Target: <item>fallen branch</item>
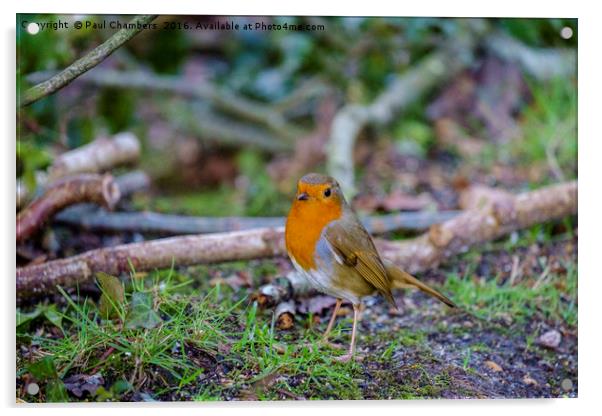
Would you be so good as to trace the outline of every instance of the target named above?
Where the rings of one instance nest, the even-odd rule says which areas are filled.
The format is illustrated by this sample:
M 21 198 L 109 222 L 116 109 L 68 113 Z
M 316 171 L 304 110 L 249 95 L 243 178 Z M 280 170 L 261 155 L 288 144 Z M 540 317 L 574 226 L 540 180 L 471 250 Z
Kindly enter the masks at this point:
M 84 283 L 92 279 L 95 273 L 101 271 L 114 275 L 131 272 L 132 268 L 137 271 L 143 271 L 168 268 L 175 264 L 179 266 L 226 262 L 234 259 L 245 260 L 270 257 L 284 254 L 283 228 L 265 228 L 252 230 L 195 236 L 182 236 L 121 245 L 93 250 L 72 257 L 17 269 L 17 299 L 26 298 L 36 293 L 41 294 L 53 291 L 57 285 L 66 287 Z
M 466 251 L 472 246 L 496 239 L 511 232 L 537 224 L 577 213 L 577 181 L 571 181 L 516 195 L 496 193 L 495 200 L 490 202 L 482 188 L 477 191 L 481 197 L 465 197 L 464 199 L 476 201 L 470 210 L 444 223 L 432 226 L 428 232 L 417 238 L 400 242 L 392 242 L 377 240 L 377 246 L 382 256 L 388 258 L 412 274 L 436 267 L 445 259 Z M 474 191 L 469 189 L 469 193 Z
M 151 179 L 147 173 L 141 170 L 137 170 L 126 173 L 115 178 L 115 181 L 119 189 L 122 198 L 147 189 L 151 186 Z
M 131 267 L 138 271 L 168 268 L 175 264 L 183 266 L 270 257 L 284 255 L 283 227 L 279 227 L 195 236 L 183 236 L 122 245 L 94 250 L 69 258 L 17 269 L 17 299 L 24 299 L 36 293 L 40 294 L 52 291 L 57 285 L 71 286 L 88 281 L 98 271 L 114 275 L 131 271 Z M 486 242 L 516 230 L 549 220 L 557 219 L 577 213 L 577 183 L 573 181 L 547 187 L 534 191 L 508 197 L 504 203 L 493 204 L 490 209 L 473 209 L 441 224 L 432 226 L 429 231 L 420 237 L 400 242 L 375 241 L 380 253 L 411 273 L 416 273 L 436 266 L 444 259 L 467 250 L 471 246 Z
M 48 170 L 50 180 L 78 173 L 95 173 L 109 170 L 114 167 L 137 161 L 140 155 L 140 144 L 138 139 L 134 134 L 127 132 L 115 135 L 112 139 L 104 138 L 99 138 L 88 144 L 58 156 L 54 161 Z
M 295 303 L 292 301 L 287 301 L 281 303 L 277 305 L 274 311 L 275 318 L 276 322 L 276 327 L 281 330 L 286 330 L 291 328 L 294 326 L 295 308 Z
M 84 146 L 68 151 L 57 157 L 49 168 L 47 172 L 39 171 L 35 172 L 37 190 L 28 188 L 22 180 L 17 180 L 17 195 L 16 200 L 17 208 L 24 206 L 34 197 L 34 193 L 41 193 L 45 186 L 58 178 L 80 173 L 100 173 L 108 171 L 117 166 L 136 162 L 140 155 L 140 144 L 138 138 L 130 132 L 116 134 L 112 139 L 99 138 Z M 141 180 L 140 175 L 136 180 Z
M 208 82 L 191 84 L 186 78 L 161 75 L 140 71 L 131 71 L 127 72 L 108 69 L 98 69 L 81 77 L 79 81 L 97 86 L 139 90 L 144 91 L 164 92 L 190 98 L 198 99 L 222 111 L 238 118 L 253 122 L 265 127 L 281 137 L 289 140 L 293 140 L 304 134 L 300 129 L 288 123 L 280 112 L 263 103 L 251 100 L 215 86 Z M 34 81 L 48 75 L 47 71 L 28 75 L 28 80 Z
M 58 222 L 84 228 L 88 230 L 143 232 L 168 235 L 213 233 L 234 231 L 268 227 L 283 227 L 286 220 L 282 217 L 197 217 L 147 212 L 108 212 L 94 208 L 85 210 L 77 210 L 71 209 L 62 213 L 55 218 Z M 362 222 L 371 233 L 378 234 L 399 230 L 423 230 L 434 224 L 445 221 L 458 215 L 459 211 L 446 211 L 442 212 L 408 212 L 362 218 Z
M 21 242 L 32 236 L 49 219 L 56 213 L 68 206 L 84 202 L 92 202 L 103 206 L 111 210 L 118 201 L 120 197 L 119 189 L 115 184 L 112 176 L 108 175 L 103 176 L 88 174 L 65 178 L 49 187 L 44 194 L 33 202 L 17 216 L 16 231 L 16 241 Z
M 390 86 L 369 105 L 347 105 L 340 110 L 333 121 L 329 143 L 327 167 L 329 174 L 336 178 L 346 195 L 353 196 L 355 192 L 354 179 L 354 156 L 353 151 L 356 139 L 364 127 L 368 125 L 385 125 L 396 119 L 398 114 L 434 87 L 441 84 L 445 80 L 451 78 L 472 62 L 472 50 L 475 44 L 475 37 L 470 29 L 466 29 L 463 34 L 459 35 L 454 44 L 448 45 L 440 50 L 432 53 L 403 74 L 394 79 Z
M 149 27 L 149 23 L 153 21 L 157 16 L 153 15 L 140 15 L 133 18 L 127 25 L 135 25 L 134 29 L 126 28 L 120 30 L 103 43 L 56 75 L 49 79 L 26 90 L 20 102 L 20 106 L 26 106 L 55 92 L 71 82 L 76 78 L 99 64 L 117 49 L 141 31 Z

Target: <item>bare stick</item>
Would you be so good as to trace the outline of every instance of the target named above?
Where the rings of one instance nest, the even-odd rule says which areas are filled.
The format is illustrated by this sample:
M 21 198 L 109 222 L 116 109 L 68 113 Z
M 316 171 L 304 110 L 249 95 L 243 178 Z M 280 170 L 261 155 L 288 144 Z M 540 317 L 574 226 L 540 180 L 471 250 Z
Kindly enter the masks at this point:
M 97 139 L 87 145 L 69 151 L 57 157 L 49 168 L 47 172 L 36 172 L 36 182 L 38 189 L 43 188 L 50 182 L 59 178 L 79 173 L 99 173 L 117 166 L 137 161 L 140 154 L 140 146 L 138 138 L 130 133 L 121 133 L 116 135 L 112 139 L 102 138 Z M 17 181 L 17 206 L 20 207 L 33 197 L 32 190 L 28 189 L 22 181 Z
M 83 210 L 70 210 L 57 215 L 56 220 L 61 223 L 82 227 L 89 230 L 124 231 L 154 233 L 170 235 L 225 232 L 266 227 L 279 227 L 284 225 L 285 219 L 281 217 L 197 217 L 147 212 L 109 212 L 95 209 Z M 362 218 L 362 222 L 371 233 L 380 234 L 401 229 L 410 230 L 423 230 L 434 224 L 442 222 L 458 215 L 459 211 L 445 211 L 443 212 L 408 212 Z
M 276 325 L 278 329 L 285 330 L 292 328 L 294 325 L 295 309 L 295 305 L 294 301 L 288 301 L 278 304 L 275 309 L 274 313 L 276 321 Z
M 104 138 L 99 138 L 88 144 L 58 156 L 48 170 L 50 180 L 77 173 L 92 172 L 102 172 L 117 166 L 133 162 L 138 160 L 140 153 L 140 144 L 138 139 L 134 134 L 127 132 L 115 135 L 112 139 Z
M 516 195 L 507 194 L 504 199 L 500 193 L 493 202 L 483 202 L 482 197 L 479 203 L 480 207 L 474 208 L 444 223 L 432 226 L 428 232 L 417 238 L 400 242 L 376 241 L 380 254 L 411 273 L 416 273 L 436 267 L 446 258 L 466 251 L 472 246 L 496 239 L 513 231 L 529 227 L 536 224 L 560 218 L 577 213 L 577 181 L 571 181 Z
M 26 106 L 43 98 L 55 92 L 71 82 L 79 76 L 99 64 L 117 49 L 141 31 L 149 27 L 149 23 L 153 21 L 157 16 L 155 15 L 140 15 L 133 18 L 127 25 L 134 25 L 134 29 L 126 28 L 120 30 L 103 43 L 56 75 L 49 79 L 26 90 L 20 102 L 20 106 Z
M 69 286 L 84 283 L 93 277 L 96 272 L 102 271 L 109 274 L 116 275 L 132 271 L 132 267 L 137 271 L 141 271 L 168 268 L 175 264 L 179 266 L 225 262 L 235 259 L 246 260 L 284 255 L 283 228 L 264 228 L 253 230 L 195 236 L 181 236 L 137 243 L 126 244 L 89 251 L 73 257 L 17 269 L 17 292 L 20 299 L 39 293 L 47 293 L 55 290 L 56 285 Z
M 27 203 L 34 197 L 34 193 L 40 193 L 47 184 L 61 177 L 79 173 L 101 173 L 117 166 L 136 162 L 140 154 L 140 144 L 138 138 L 131 133 L 125 132 L 116 135 L 111 139 L 99 138 L 84 146 L 66 152 L 56 157 L 48 172 L 40 171 L 35 172 L 37 190 L 28 188 L 22 180 L 17 180 L 17 209 Z M 132 177 L 127 180 L 143 180 L 139 175 L 137 178 Z
M 110 175 L 103 176 L 88 174 L 65 178 L 51 186 L 41 197 L 37 199 L 17 216 L 16 233 L 16 241 L 21 242 L 30 237 L 43 226 L 43 224 L 57 212 L 70 205 L 85 202 L 91 202 L 102 205 L 108 209 L 112 209 L 120 198 L 119 190 Z
M 17 296 L 24 299 L 35 293 L 49 293 L 57 285 L 70 286 L 87 281 L 98 271 L 114 274 L 131 271 L 130 264 L 138 271 L 168 268 L 173 264 L 180 266 L 223 262 L 285 255 L 283 228 L 279 227 L 195 236 L 175 237 L 94 250 L 69 258 L 17 269 Z M 492 204 L 490 208 L 473 209 L 441 224 L 432 226 L 428 232 L 419 237 L 401 242 L 376 241 L 380 253 L 409 272 L 416 273 L 436 266 L 443 260 L 466 250 L 471 246 L 481 244 L 516 230 L 577 213 L 577 183 L 573 181 L 547 187 L 534 191 L 508 197 L 504 203 Z
M 120 192 L 122 198 L 129 196 L 132 194 L 149 188 L 151 184 L 151 180 L 148 174 L 139 170 L 126 173 L 115 178 L 115 182 Z M 65 213 L 69 213 L 68 217 L 76 216 L 78 218 L 88 215 L 93 215 L 99 212 L 108 213 L 104 210 L 100 210 L 95 206 L 89 206 L 86 204 L 79 204 L 79 205 L 69 208 L 58 214 L 56 218 L 58 218 Z M 33 198 L 33 196 L 21 181 L 17 181 L 17 196 L 19 200 L 16 207 L 19 208 Z M 40 172 L 35 172 L 44 175 L 37 178 L 38 189 L 35 195 L 41 195 L 44 187 L 48 181 L 47 174 Z M 21 190 L 19 187 L 23 187 Z

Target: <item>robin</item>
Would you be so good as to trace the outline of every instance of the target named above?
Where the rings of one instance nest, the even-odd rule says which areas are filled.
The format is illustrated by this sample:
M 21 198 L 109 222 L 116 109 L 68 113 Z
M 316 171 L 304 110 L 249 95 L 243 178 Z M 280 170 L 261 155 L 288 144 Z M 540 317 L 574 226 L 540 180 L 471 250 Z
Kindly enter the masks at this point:
M 353 306 L 354 313 L 352 334 L 348 353 L 335 359 L 344 363 L 354 358 L 357 324 L 362 298 L 378 292 L 390 303 L 396 307 L 392 292 L 392 288 L 417 288 L 452 307 L 456 306 L 451 300 L 379 256 L 371 237 L 345 199 L 336 180 L 328 176 L 311 172 L 299 180 L 296 195 L 286 221 L 285 236 L 286 249 L 295 268 L 318 290 L 336 298 L 334 310 L 322 339 L 327 343 L 329 334 L 333 327 L 337 313 L 343 301 L 347 299 Z

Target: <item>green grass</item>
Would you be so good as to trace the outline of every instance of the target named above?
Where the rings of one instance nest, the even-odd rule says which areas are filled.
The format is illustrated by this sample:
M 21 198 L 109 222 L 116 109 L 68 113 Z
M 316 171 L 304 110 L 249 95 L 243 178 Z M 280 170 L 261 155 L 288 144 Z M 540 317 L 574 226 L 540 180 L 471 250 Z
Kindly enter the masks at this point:
M 22 311 L 21 319 L 31 319 L 18 328 L 18 378 L 27 376 L 29 365 L 47 356 L 52 360 L 60 380 L 75 374 L 103 373 L 105 390 L 87 400 L 130 400 L 134 391 L 151 392 L 154 399 L 171 400 L 223 400 L 244 398 L 266 400 L 300 397 L 315 399 L 407 398 L 438 397 L 450 389 L 449 380 L 457 376 L 457 369 L 447 368 L 429 347 L 429 339 L 434 333 L 447 332 L 461 340 L 467 334 L 473 334 L 476 328 L 437 320 L 388 332 L 360 333 L 359 345 L 369 349 L 369 371 L 362 362 L 342 364 L 334 361 L 330 357 L 343 353 L 318 344 L 325 323 L 316 328 L 312 316 L 298 315 L 294 331 L 277 331 L 271 310 L 262 311 L 249 299 L 249 289 L 234 289 L 221 283 L 213 287 L 209 282 L 214 275 L 225 276 L 251 268 L 254 288 L 278 271 L 273 261 L 232 262 L 226 265 L 191 267 L 182 271 L 160 270 L 132 279 L 125 286 L 125 299 L 113 320 L 102 319 L 97 300 L 64 295 L 66 306 L 45 305 L 31 312 Z M 470 267 L 466 273 L 449 272 L 442 289 L 462 308 L 487 321 L 512 320 L 510 330 L 524 330 L 525 351 L 533 350 L 537 333 L 528 331 L 528 322 L 545 320 L 553 324 L 575 327 L 577 323 L 577 264 L 566 260 L 566 273 L 524 276 L 511 285 L 495 276 L 477 277 Z M 485 250 L 512 251 L 538 243 L 570 236 L 570 231 L 562 235 L 554 235 L 550 226 L 538 226 L 460 256 L 458 262 L 477 265 Z M 161 322 L 153 328 L 130 328 L 127 324 L 131 302 L 136 293 L 148 294 Z M 474 376 L 481 358 L 491 352 L 491 344 L 476 341 L 458 346 L 459 368 L 465 375 Z M 338 321 L 331 340 L 346 344 L 351 320 L 347 317 Z M 357 381 L 378 377 L 379 387 L 372 390 Z M 20 356 L 20 344 L 33 350 L 33 356 Z M 46 401 L 43 394 L 33 399 Z M 547 256 L 540 259 L 545 268 Z
M 353 373 L 359 368 L 357 363 L 344 364 L 333 362 L 328 357 L 337 353 L 317 344 L 320 335 L 312 331 L 304 331 L 302 340 L 292 338 L 292 334 L 275 330 L 271 314 L 262 312 L 245 298 L 237 300 L 230 288 L 217 285 L 202 297 L 199 291 L 171 279 L 171 273 L 167 271 L 150 276 L 145 285 L 142 281 L 130 286 L 132 293 L 141 291 L 152 293 L 154 306 L 163 320 L 157 327 L 150 329 L 128 329 L 124 323 L 125 311 L 113 320 L 102 320 L 96 304 L 88 299 L 78 302 L 73 301 L 65 294 L 68 305 L 62 313 L 64 337 L 32 336 L 32 344 L 38 346 L 37 355 L 51 357 L 61 379 L 70 374 L 90 374 L 101 372 L 109 383 L 125 379 L 135 391 L 150 385 L 156 398 L 207 400 L 224 400 L 231 392 L 236 397 L 242 392 L 249 390 L 260 399 L 279 399 L 279 390 L 305 397 L 349 399 L 360 398 L 360 392 L 353 381 Z M 212 357 L 209 368 L 205 368 L 187 354 L 191 347 Z M 263 389 L 260 380 L 274 374 L 275 381 Z M 225 375 L 216 369 L 222 365 L 229 369 Z M 296 381 L 295 385 L 289 385 L 281 375 Z M 314 343 L 312 348 L 301 345 L 306 342 Z
M 549 272 L 545 275 L 526 277 L 514 286 L 507 282 L 500 284 L 497 279 L 474 278 L 471 273 L 461 276 L 456 273 L 448 273 L 444 286 L 446 292 L 454 294 L 454 299 L 459 306 L 484 319 L 493 319 L 505 317 L 510 317 L 514 322 L 523 323 L 532 318 L 537 314 L 548 320 L 561 322 L 572 327 L 577 324 L 577 269 L 575 263 L 568 263 L 564 265 L 567 269 L 566 274 L 553 273 Z
M 474 162 L 483 169 L 490 170 L 491 166 L 499 162 L 506 164 L 510 162 L 514 165 L 524 167 L 545 165 L 549 170 L 554 162 L 565 179 L 577 178 L 577 96 L 575 83 L 564 79 L 555 79 L 544 83 L 528 82 L 533 99 L 522 112 L 518 121 L 521 131 L 520 136 L 505 143 L 495 143 L 488 140 L 479 158 L 475 158 Z M 544 184 L 556 182 L 560 179 L 550 175 L 544 175 L 540 184 L 530 181 L 531 186 L 538 187 Z

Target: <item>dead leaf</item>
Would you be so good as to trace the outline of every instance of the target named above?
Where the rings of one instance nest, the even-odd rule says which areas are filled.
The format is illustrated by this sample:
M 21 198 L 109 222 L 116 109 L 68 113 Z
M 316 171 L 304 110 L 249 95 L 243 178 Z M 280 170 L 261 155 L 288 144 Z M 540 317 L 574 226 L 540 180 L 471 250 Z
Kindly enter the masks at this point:
M 87 391 L 91 396 L 95 396 L 98 389 L 100 387 L 104 384 L 104 380 L 101 373 L 91 375 L 79 374 L 73 375 L 65 379 L 64 382 L 65 388 L 71 393 L 80 399 Z
M 523 379 L 523 383 L 527 385 L 530 385 L 537 386 L 539 383 L 534 379 L 528 375 L 525 375 Z
M 244 400 L 258 400 L 258 395 L 264 392 L 272 386 L 276 382 L 280 375 L 277 371 L 275 371 L 255 380 L 248 389 L 243 390 L 241 393 L 241 397 Z
M 502 372 L 503 370 L 503 368 L 499 365 L 493 361 L 492 361 L 489 360 L 484 362 L 485 366 L 486 366 L 491 370 L 495 372 Z
M 102 293 L 99 304 L 99 309 L 102 317 L 106 319 L 118 316 L 118 311 L 125 300 L 125 291 L 122 282 L 116 277 L 99 271 L 96 276 L 102 291 Z
M 277 317 L 276 325 L 278 329 L 282 330 L 286 330 L 291 329 L 294 325 L 294 317 L 291 313 L 287 312 L 284 312 Z

